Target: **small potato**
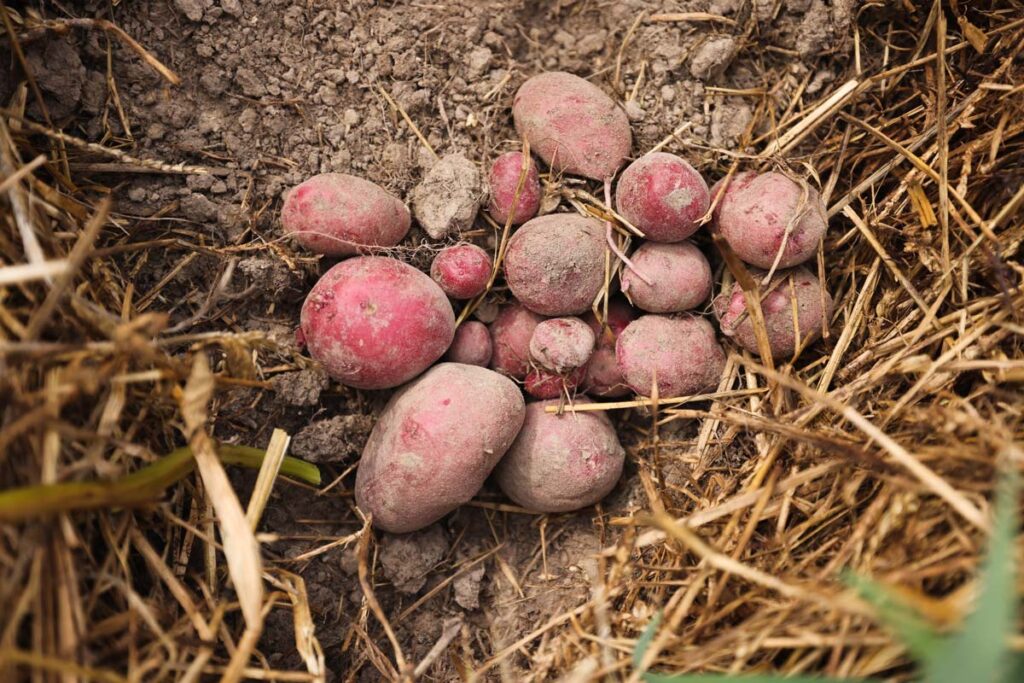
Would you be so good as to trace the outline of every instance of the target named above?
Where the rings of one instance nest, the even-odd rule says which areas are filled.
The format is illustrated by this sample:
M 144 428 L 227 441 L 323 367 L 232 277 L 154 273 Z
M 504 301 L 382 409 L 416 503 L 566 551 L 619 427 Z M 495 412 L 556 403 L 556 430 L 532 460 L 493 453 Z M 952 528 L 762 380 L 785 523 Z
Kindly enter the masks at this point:
M 629 155 L 631 147 L 631 131 L 627 115 L 604 91 L 586 80 L 565 72 L 545 72 L 528 79 L 518 90 L 513 101 L 513 116 L 517 133 L 528 140 L 531 149 L 555 171 L 579 175 L 596 180 L 610 179 Z
M 779 173 L 770 172 L 762 174 L 745 173 L 737 175 L 729 184 L 715 212 L 715 227 L 740 259 L 754 266 L 766 269 L 771 268 L 781 250 L 777 267 L 786 268 L 805 262 L 815 255 L 820 241 L 828 229 L 824 205 L 817 190 L 809 186 L 804 190 L 800 184 Z
M 492 165 L 489 176 L 489 212 L 498 224 L 503 225 L 512 214 L 512 225 L 519 225 L 533 218 L 538 212 L 541 200 L 541 187 L 536 165 L 532 159 L 528 159 L 527 173 L 520 191 L 518 200 L 513 208 L 517 186 L 522 169 L 523 157 L 522 152 L 509 152 L 498 157 Z
M 382 257 L 367 256 L 353 258 L 337 264 L 324 274 L 309 293 L 301 310 L 300 332 L 311 355 L 320 362 L 331 376 L 349 386 L 364 389 L 383 389 L 398 386 L 424 371 L 446 351 L 455 335 L 455 318 L 451 305 L 441 289 L 424 273 L 398 260 Z
M 387 247 L 396 245 L 407 235 L 411 222 L 410 212 L 400 200 L 376 184 L 355 176 L 339 173 L 323 173 L 308 179 L 288 192 L 284 199 L 281 218 L 284 231 L 295 238 L 302 246 L 315 252 L 332 256 L 347 256 L 359 253 L 367 247 Z
M 833 306 L 832 298 L 826 291 L 823 296 L 820 281 L 804 266 L 791 269 L 776 272 L 769 284 L 762 287 L 761 309 L 764 317 L 773 358 L 780 361 L 789 359 L 799 346 L 818 338 L 831 317 Z M 752 320 L 747 311 L 745 297 L 739 284 L 735 282 L 730 292 L 716 297 L 714 307 L 723 334 L 751 353 L 759 353 Z M 752 270 L 752 275 L 759 280 L 764 276 L 764 272 Z
M 637 307 L 650 313 L 669 313 L 686 311 L 695 308 L 707 299 L 712 290 L 712 275 L 711 268 L 705 256 L 691 241 L 670 244 L 650 242 L 643 243 L 632 255 L 631 260 L 638 270 L 653 283 L 649 285 L 637 276 L 633 270 L 626 269 L 621 276 L 622 293 Z
M 659 396 L 664 398 L 692 395 L 715 387 L 725 366 L 725 353 L 715 337 L 714 327 L 702 317 L 690 316 L 676 318 L 658 315 L 646 315 L 633 322 L 619 335 L 616 348 L 617 361 L 626 383 L 640 396 L 651 396 L 655 376 Z
M 604 266 L 605 252 L 604 229 L 599 220 L 566 213 L 539 216 L 525 223 L 509 240 L 504 263 L 506 281 L 513 294 L 524 306 L 537 313 L 547 316 L 576 315 L 588 310 L 604 285 Z
M 596 341 L 596 337 L 592 329 L 581 319 L 574 317 L 547 319 L 536 327 L 531 338 L 529 350 L 531 359 L 541 367 L 557 374 L 562 374 L 584 366 L 592 355 Z
M 493 323 L 489 327 L 494 351 L 489 365 L 493 370 L 518 380 L 523 380 L 530 369 L 529 352 L 530 341 L 537 325 L 542 321 L 543 317 L 529 310 L 520 304 L 514 303 L 502 307 Z
M 490 333 L 483 323 L 471 320 L 463 322 L 456 331 L 452 343 L 445 356 L 445 360 L 452 362 L 485 367 L 490 363 L 492 352 L 492 342 Z
M 622 473 L 625 455 L 612 424 L 604 414 L 593 412 L 567 412 L 561 415 L 546 412 L 546 407 L 559 404 L 554 400 L 529 403 L 526 408 L 526 418 L 517 439 L 494 471 L 495 479 L 502 490 L 516 504 L 535 512 L 554 513 L 572 511 L 595 504 L 612 491 Z M 588 399 L 579 398 L 575 404 L 591 403 Z
M 586 365 L 563 373 L 555 373 L 543 368 L 532 367 L 524 379 L 524 390 L 531 396 L 538 399 L 554 399 L 566 394 L 573 396 L 586 377 Z
M 431 524 L 472 498 L 516 437 L 524 420 L 525 406 L 519 389 L 511 380 L 484 368 L 454 363 L 441 363 L 393 395 L 384 409 L 365 446 L 356 476 L 355 499 L 361 510 L 372 515 L 375 527 L 394 533 L 410 532 Z
M 705 180 L 689 163 L 673 154 L 656 152 L 646 154 L 627 167 L 617 182 L 615 198 L 616 209 L 624 218 L 642 231 L 647 239 L 656 242 L 678 242 L 688 238 L 698 230 L 700 223 L 709 206 L 709 191 Z
M 491 274 L 492 262 L 488 253 L 479 246 L 472 244 L 459 244 L 442 249 L 435 257 L 431 265 L 431 276 L 448 296 L 454 299 L 470 299 L 482 293 L 485 289 Z
M 604 398 L 622 397 L 631 394 L 632 390 L 626 385 L 616 359 L 615 347 L 617 336 L 640 314 L 622 298 L 613 298 L 609 302 L 606 325 L 599 323 L 592 312 L 583 317 L 598 338 L 597 347 L 594 351 L 588 364 L 583 387 L 588 394 Z

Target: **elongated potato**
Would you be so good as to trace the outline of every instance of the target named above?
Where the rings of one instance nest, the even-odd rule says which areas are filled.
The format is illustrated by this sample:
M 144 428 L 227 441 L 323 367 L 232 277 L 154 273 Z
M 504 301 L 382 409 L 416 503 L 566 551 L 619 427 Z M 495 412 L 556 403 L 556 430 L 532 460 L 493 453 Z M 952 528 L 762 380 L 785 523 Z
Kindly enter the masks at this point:
M 530 220 L 519 229 L 508 242 L 504 264 L 506 280 L 514 296 L 528 309 L 545 316 L 576 315 L 588 310 L 603 286 L 605 249 L 604 228 L 598 220 L 573 214 L 562 213 L 542 216 Z
M 525 177 L 516 202 L 516 190 L 522 170 L 523 158 L 522 152 L 508 152 L 495 159 L 489 174 L 489 213 L 499 225 L 504 225 L 511 215 L 511 225 L 519 225 L 536 216 L 540 206 L 542 192 L 536 164 L 532 159 L 528 160 Z
M 375 527 L 394 533 L 410 532 L 431 524 L 472 498 L 517 436 L 524 419 L 525 407 L 519 388 L 511 380 L 485 368 L 454 363 L 441 363 L 396 393 L 385 407 L 365 446 L 356 477 L 355 498 L 361 510 L 372 515 Z
M 551 513 L 571 511 L 592 505 L 599 501 L 613 489 L 622 472 L 625 454 L 612 424 L 604 414 L 597 412 L 568 412 L 561 415 L 546 412 L 546 407 L 559 404 L 557 400 L 529 403 L 526 408 L 526 418 L 518 437 L 495 470 L 495 479 L 505 494 L 517 504 L 533 511 Z M 576 404 L 592 403 L 587 398 L 578 398 Z
M 628 117 L 604 91 L 586 80 L 565 72 L 547 72 L 529 78 L 518 90 L 513 102 L 513 117 L 517 132 L 528 140 L 532 151 L 544 160 L 553 170 L 578 175 L 597 180 L 610 179 L 630 154 L 632 137 Z
M 306 248 L 318 253 L 334 256 L 347 256 L 359 253 L 367 247 L 379 246 L 384 247 L 397 245 L 407 234 L 411 223 L 410 214 L 404 203 L 375 183 L 352 175 L 337 173 L 326 173 L 313 176 L 289 191 L 285 198 L 281 216 L 284 231 Z
M 300 331 L 311 355 L 320 362 L 331 376 L 349 386 L 364 389 L 381 389 L 395 387 L 418 375 L 439 358 L 451 344 L 455 331 L 454 312 L 445 294 L 430 277 L 409 265 L 391 258 L 368 256 L 352 258 L 337 264 L 323 275 L 306 298 L 301 311 Z
M 627 384 L 640 396 L 651 396 L 655 382 L 660 397 L 674 397 L 696 394 L 712 388 L 717 384 L 725 365 L 725 354 L 715 335 L 714 327 L 705 319 L 694 315 L 675 318 L 658 315 L 645 315 L 631 323 L 618 337 L 616 349 L 617 361 Z

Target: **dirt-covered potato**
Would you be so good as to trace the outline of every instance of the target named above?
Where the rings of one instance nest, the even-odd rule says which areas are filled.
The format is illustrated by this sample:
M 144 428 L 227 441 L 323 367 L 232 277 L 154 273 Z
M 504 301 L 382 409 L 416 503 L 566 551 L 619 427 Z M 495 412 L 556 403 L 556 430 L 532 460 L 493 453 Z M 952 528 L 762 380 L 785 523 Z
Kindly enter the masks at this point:
M 472 498 L 520 431 L 525 412 L 522 394 L 511 380 L 485 368 L 455 363 L 441 363 L 393 395 L 384 409 L 365 446 L 356 477 L 355 498 L 361 510 L 372 515 L 375 527 L 394 533 L 410 532 L 431 524 Z
M 651 283 L 644 282 L 632 269 L 626 269 L 621 276 L 621 290 L 633 304 L 642 310 L 653 313 L 673 313 L 694 309 L 707 299 L 712 290 L 712 273 L 710 265 L 702 252 L 691 241 L 670 244 L 647 242 L 641 245 L 632 255 L 631 260 L 635 266 Z
M 533 160 L 529 158 L 525 177 L 516 202 L 516 191 L 522 171 L 523 157 L 522 152 L 509 152 L 500 156 L 494 161 L 489 174 L 489 203 L 488 210 L 494 220 L 504 226 L 511 213 L 513 225 L 519 225 L 533 218 L 539 210 L 542 195 L 537 167 Z
M 626 385 L 616 359 L 616 341 L 619 334 L 634 320 L 639 316 L 639 312 L 619 297 L 610 300 L 605 325 L 600 324 L 593 313 L 589 312 L 584 318 L 597 337 L 597 345 L 588 364 L 583 388 L 589 395 L 605 398 L 613 398 L 626 396 L 632 393 L 631 389 Z
M 709 208 L 709 192 L 705 179 L 688 163 L 674 154 L 655 152 L 642 156 L 625 169 L 617 181 L 615 199 L 616 209 L 624 218 L 642 231 L 647 239 L 656 242 L 679 242 L 693 235 L 700 226 L 699 222 Z
M 716 338 L 714 328 L 705 318 L 693 316 L 673 317 L 646 314 L 629 324 L 618 338 L 616 348 L 617 361 L 626 383 L 640 396 L 651 396 L 656 379 L 659 397 L 675 397 L 701 393 L 716 386 L 725 365 L 725 353 Z
M 493 347 L 490 333 L 486 325 L 479 321 L 471 320 L 462 323 L 456 331 L 452 343 L 445 356 L 446 360 L 453 362 L 485 367 L 490 363 Z
M 454 299 L 470 299 L 482 293 L 485 289 L 492 270 L 492 261 L 489 254 L 477 245 L 466 243 L 446 247 L 437 254 L 431 264 L 431 276 L 448 296 Z
M 530 341 L 530 357 L 540 367 L 556 373 L 564 373 L 584 366 L 591 357 L 597 338 L 590 326 L 579 318 L 573 317 L 546 319 L 536 327 Z
M 518 380 L 524 379 L 530 368 L 529 346 L 534 330 L 544 318 L 516 302 L 502 307 L 493 323 L 489 326 L 493 347 L 493 351 L 490 366 L 493 370 Z

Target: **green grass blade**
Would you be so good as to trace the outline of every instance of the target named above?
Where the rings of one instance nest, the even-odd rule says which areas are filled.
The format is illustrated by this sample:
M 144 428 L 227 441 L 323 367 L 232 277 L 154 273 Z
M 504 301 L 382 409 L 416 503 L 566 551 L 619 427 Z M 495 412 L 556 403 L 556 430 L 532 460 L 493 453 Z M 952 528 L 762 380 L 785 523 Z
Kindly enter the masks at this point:
M 846 583 L 857 590 L 861 596 L 875 608 L 886 627 L 903 642 L 916 660 L 923 662 L 943 646 L 943 639 L 918 613 L 894 592 L 884 585 L 867 578 L 848 572 L 843 577 Z
M 663 613 L 659 610 L 652 618 L 637 641 L 632 657 L 633 664 L 634 668 L 639 669 L 644 655 L 649 647 L 659 627 L 663 617 Z

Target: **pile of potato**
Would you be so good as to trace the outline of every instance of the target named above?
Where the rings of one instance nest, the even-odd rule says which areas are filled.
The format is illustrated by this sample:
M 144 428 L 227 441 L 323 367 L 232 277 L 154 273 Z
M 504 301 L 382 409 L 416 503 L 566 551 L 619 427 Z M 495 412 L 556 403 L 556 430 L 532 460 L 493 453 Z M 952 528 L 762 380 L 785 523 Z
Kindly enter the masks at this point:
M 329 269 L 310 291 L 301 312 L 300 339 L 334 379 L 359 389 L 398 389 L 384 410 L 364 450 L 356 480 L 356 502 L 384 531 L 407 532 L 429 525 L 472 498 L 490 475 L 513 502 L 537 512 L 562 512 L 594 504 L 612 490 L 621 474 L 625 453 L 609 420 L 600 410 L 560 414 L 547 410 L 567 398 L 578 404 L 627 395 L 678 397 L 715 389 L 727 358 L 714 326 L 701 312 L 713 308 L 720 333 L 751 352 L 759 350 L 746 297 L 737 284 L 712 299 L 713 271 L 703 252 L 691 241 L 717 196 L 709 227 L 762 279 L 760 304 L 773 356 L 787 359 L 818 335 L 831 317 L 832 302 L 812 273 L 799 265 L 814 257 L 828 224 L 817 191 L 780 173 L 740 173 L 710 189 L 692 165 L 672 154 L 654 151 L 630 163 L 617 178 L 612 209 L 621 221 L 646 238 L 628 257 L 613 242 L 613 225 L 592 216 L 560 211 L 538 216 L 543 196 L 537 165 L 521 152 L 509 152 L 494 161 L 487 179 L 487 211 L 498 224 L 519 226 L 508 240 L 499 271 L 511 300 L 490 317 L 484 307 L 457 327 L 452 301 L 465 302 L 489 291 L 495 277 L 493 256 L 479 246 L 456 239 L 471 225 L 485 194 L 472 186 L 479 173 L 464 157 L 445 157 L 428 173 L 435 185 L 418 187 L 412 198 L 417 220 L 432 238 L 446 240 L 427 274 L 395 258 L 373 255 L 401 243 L 413 220 L 403 202 L 370 181 L 343 174 L 321 174 L 288 191 L 282 212 L 283 228 L 306 248 L 330 256 L 353 256 Z M 551 72 L 528 79 L 516 94 L 512 112 L 518 133 L 555 176 L 569 174 L 601 182 L 610 200 L 612 181 L 632 151 L 631 131 L 625 113 L 598 87 L 569 73 Z M 623 261 L 617 284 L 622 294 L 599 308 L 609 257 Z

